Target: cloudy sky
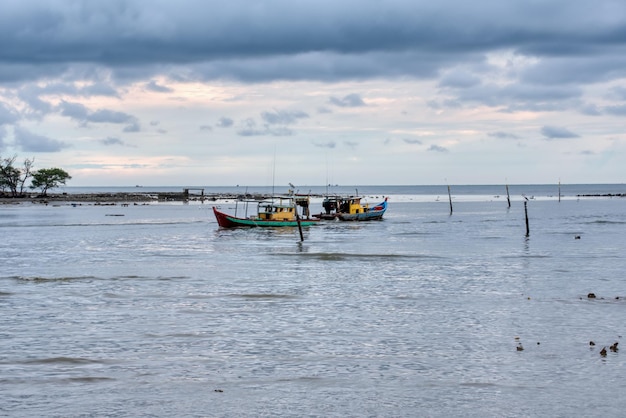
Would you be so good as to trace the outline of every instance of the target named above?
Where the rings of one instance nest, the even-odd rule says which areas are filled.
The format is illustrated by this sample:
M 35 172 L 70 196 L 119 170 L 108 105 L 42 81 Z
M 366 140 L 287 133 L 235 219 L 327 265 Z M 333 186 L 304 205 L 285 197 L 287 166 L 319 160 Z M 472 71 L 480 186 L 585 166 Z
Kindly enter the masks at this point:
M 576 183 L 626 183 L 626 2 L 622 0 L 439 0 L 435 1 L 409 0 L 262 0 L 258 1 L 160 0 L 3 0 L 0 4 L 0 156 L 35 159 L 35 168 L 61 167 L 73 176 L 69 186 L 168 185 L 260 185 L 293 183 L 298 185 L 471 184 Z

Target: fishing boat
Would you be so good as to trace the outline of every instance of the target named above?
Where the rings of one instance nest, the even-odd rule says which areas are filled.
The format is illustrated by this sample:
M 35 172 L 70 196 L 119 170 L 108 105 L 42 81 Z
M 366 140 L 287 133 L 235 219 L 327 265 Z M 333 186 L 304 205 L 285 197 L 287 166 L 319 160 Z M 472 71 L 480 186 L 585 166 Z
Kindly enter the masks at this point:
M 319 222 L 319 219 L 314 219 L 309 217 L 309 196 L 299 196 L 291 194 L 287 196 L 278 196 L 270 199 L 258 201 L 243 201 L 246 213 L 250 202 L 256 204 L 256 213 L 250 216 L 237 217 L 237 205 L 235 209 L 235 215 L 230 215 L 220 211 L 215 207 L 212 207 L 219 226 L 223 228 L 248 227 L 302 227 L 314 225 Z M 298 212 L 298 207 L 302 208 L 302 217 Z
M 387 208 L 387 197 L 380 203 L 372 207 L 367 203 L 362 203 L 362 197 L 354 196 L 347 197 L 335 196 L 327 196 L 322 203 L 325 212 L 312 216 L 317 218 L 327 220 L 338 219 L 344 221 L 360 221 L 381 220 Z

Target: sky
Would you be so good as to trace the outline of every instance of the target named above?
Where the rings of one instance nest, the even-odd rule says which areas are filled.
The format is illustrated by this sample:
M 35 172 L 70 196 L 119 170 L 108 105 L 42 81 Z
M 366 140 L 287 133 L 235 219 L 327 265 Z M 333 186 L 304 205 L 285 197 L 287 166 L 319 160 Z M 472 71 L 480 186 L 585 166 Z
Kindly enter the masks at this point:
M 231 0 L 227 2 L 207 0 L 3 0 L 0 4 L 0 157 L 34 158 L 34 169 L 60 167 L 73 176 L 67 186 L 136 186 L 325 185 L 531 184 L 626 183 L 626 3 L 622 0 L 332 0 Z

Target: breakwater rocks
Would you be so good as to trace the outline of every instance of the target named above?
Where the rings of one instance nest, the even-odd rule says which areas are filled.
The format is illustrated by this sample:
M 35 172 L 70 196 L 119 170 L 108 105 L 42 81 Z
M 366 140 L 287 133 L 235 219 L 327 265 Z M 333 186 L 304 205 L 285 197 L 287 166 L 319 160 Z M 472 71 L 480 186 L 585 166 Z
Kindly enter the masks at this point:
M 26 194 L 21 197 L 11 197 L 10 195 L 0 193 L 0 205 L 5 204 L 13 205 L 22 203 L 43 204 L 58 204 L 65 203 L 70 204 L 77 203 L 110 204 L 164 202 L 187 202 L 194 201 L 199 202 L 223 200 L 262 200 L 270 198 L 272 195 L 256 194 L 232 194 L 228 193 L 216 194 L 194 194 L 183 191 L 184 192 L 157 192 L 159 193 L 137 192 L 97 193 L 70 193 L 50 193 L 45 196 L 30 194 Z
M 577 197 L 626 197 L 626 193 L 619 193 L 615 194 L 609 193 L 607 194 L 578 194 Z
M 157 200 L 149 194 L 135 193 L 100 193 L 70 194 L 64 193 L 58 194 L 52 193 L 45 196 L 37 195 L 26 195 L 19 197 L 11 197 L 7 195 L 0 195 L 0 204 L 12 204 L 31 203 L 38 204 L 59 203 L 63 202 L 70 203 L 78 202 L 93 203 L 139 202 L 147 202 Z

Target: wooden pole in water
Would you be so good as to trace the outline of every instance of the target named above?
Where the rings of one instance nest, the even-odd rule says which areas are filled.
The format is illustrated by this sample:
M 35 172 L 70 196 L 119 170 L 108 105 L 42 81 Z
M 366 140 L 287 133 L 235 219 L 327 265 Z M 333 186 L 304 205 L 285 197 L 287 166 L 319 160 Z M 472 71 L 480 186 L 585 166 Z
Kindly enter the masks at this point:
M 296 218 L 299 231 L 300 239 L 301 242 L 304 241 L 303 233 L 301 223 L 300 218 L 297 212 L 297 206 L 296 209 Z
M 526 237 L 529 237 L 529 225 L 528 214 L 527 205 L 527 201 L 524 202 L 525 215 L 526 233 Z
M 509 190 L 508 183 L 506 186 L 507 197 L 508 207 L 510 208 L 511 206 Z
M 559 178 L 558 189 L 558 202 L 562 201 L 561 200 L 561 185 L 560 180 Z
M 301 242 L 304 240 L 303 234 L 300 217 L 298 211 L 298 205 L 296 197 L 295 197 L 294 193 L 296 193 L 296 188 L 292 183 L 288 183 L 292 189 L 290 193 L 292 195 L 293 199 L 293 205 L 297 223 Z
M 450 209 L 450 215 L 454 214 L 453 213 L 453 209 L 451 195 L 450 187 L 449 185 L 447 186 L 448 190 L 449 199 Z

